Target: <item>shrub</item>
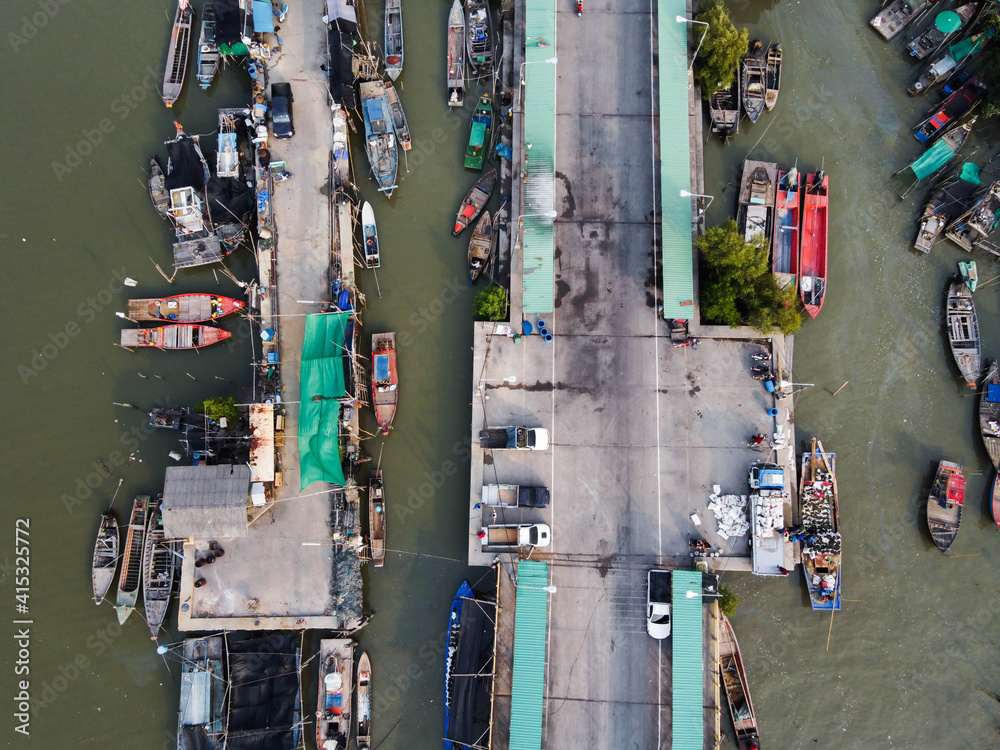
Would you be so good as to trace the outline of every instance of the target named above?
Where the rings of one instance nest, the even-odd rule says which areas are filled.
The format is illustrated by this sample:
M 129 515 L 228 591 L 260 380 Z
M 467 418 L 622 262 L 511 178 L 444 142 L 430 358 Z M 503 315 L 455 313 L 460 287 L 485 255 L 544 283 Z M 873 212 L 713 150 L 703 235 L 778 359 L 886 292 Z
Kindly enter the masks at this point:
M 746 28 L 737 29 L 732 22 L 722 0 L 707 0 L 701 4 L 701 9 L 694 19 L 710 24 L 706 27 L 693 25 L 691 33 L 700 39 L 705 35 L 694 66 L 694 77 L 706 99 L 718 91 L 729 89 L 739 72 L 741 59 L 748 53 L 749 33 Z
M 720 610 L 728 619 L 735 615 L 737 608 L 740 603 L 740 599 L 725 585 L 719 585 L 720 598 L 719 603 Z
M 497 285 L 492 285 L 477 293 L 474 303 L 473 313 L 476 320 L 485 321 L 506 321 L 508 316 L 508 297 L 505 289 Z
M 232 424 L 238 421 L 240 414 L 239 408 L 236 403 L 234 397 L 228 397 L 224 398 L 209 398 L 197 403 L 194 408 L 195 413 L 201 415 L 205 415 L 213 421 L 219 421 L 222 417 L 226 418 L 228 422 Z

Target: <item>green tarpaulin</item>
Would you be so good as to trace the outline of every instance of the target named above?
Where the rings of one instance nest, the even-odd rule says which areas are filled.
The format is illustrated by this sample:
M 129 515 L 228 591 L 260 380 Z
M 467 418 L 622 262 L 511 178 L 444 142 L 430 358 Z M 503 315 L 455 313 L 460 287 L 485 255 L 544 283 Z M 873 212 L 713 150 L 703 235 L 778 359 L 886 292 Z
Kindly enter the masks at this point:
M 483 122 L 473 122 L 470 138 L 470 146 L 477 147 L 482 147 L 484 143 L 486 124 Z
M 993 36 L 993 29 L 968 37 L 957 43 L 949 48 L 949 53 L 954 60 L 958 62 L 981 48 L 986 40 Z
M 977 185 L 981 184 L 978 167 L 973 163 L 967 162 L 963 164 L 960 174 L 960 179 L 971 183 Z
M 315 481 L 326 481 L 342 487 L 345 483 L 338 439 L 340 399 L 346 396 L 343 359 L 345 354 L 344 335 L 350 312 L 307 315 L 301 358 L 301 388 L 298 438 L 302 489 Z
M 940 140 L 931 147 L 920 157 L 909 166 L 916 176 L 918 180 L 922 180 L 929 175 L 934 173 L 949 161 L 954 155 L 951 145 L 946 140 Z
M 219 44 L 219 50 L 221 54 L 229 56 L 245 56 L 249 54 L 249 50 L 247 46 L 241 42 L 237 42 L 232 44 L 223 43 Z

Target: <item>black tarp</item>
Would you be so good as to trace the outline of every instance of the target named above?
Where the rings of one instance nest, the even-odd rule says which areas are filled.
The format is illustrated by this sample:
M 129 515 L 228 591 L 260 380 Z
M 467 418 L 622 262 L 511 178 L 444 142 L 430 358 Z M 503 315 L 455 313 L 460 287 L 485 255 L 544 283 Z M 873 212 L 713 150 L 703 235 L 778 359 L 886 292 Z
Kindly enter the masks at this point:
M 492 668 L 493 640 L 492 604 L 468 599 L 463 602 L 459 640 L 452 665 L 453 689 L 447 739 L 457 743 L 480 746 L 484 744 L 481 740 L 488 727 L 490 715 L 490 696 Z M 483 672 L 483 677 L 474 676 Z
M 295 750 L 300 739 L 301 701 L 299 682 L 299 636 L 280 634 L 229 642 L 230 688 L 230 703 L 227 748 L 231 750 Z
M 241 41 L 241 35 L 243 20 L 238 0 L 214 0 L 213 5 L 216 18 L 215 35 L 217 44 L 230 44 Z
M 354 89 L 353 58 L 355 42 L 358 38 L 356 25 L 342 19 L 337 19 L 329 24 L 328 36 L 329 56 L 328 83 L 333 100 L 348 109 L 356 108 L 356 99 Z
M 213 175 L 206 187 L 206 193 L 207 199 L 206 212 L 214 226 L 235 222 L 245 223 L 252 206 L 252 192 L 245 182 L 237 178 L 220 177 Z
M 166 142 L 169 160 L 168 165 L 169 170 L 165 177 L 165 186 L 168 191 L 180 188 L 191 187 L 198 191 L 202 189 L 205 183 L 204 165 L 192 138 L 183 138 L 179 140 Z

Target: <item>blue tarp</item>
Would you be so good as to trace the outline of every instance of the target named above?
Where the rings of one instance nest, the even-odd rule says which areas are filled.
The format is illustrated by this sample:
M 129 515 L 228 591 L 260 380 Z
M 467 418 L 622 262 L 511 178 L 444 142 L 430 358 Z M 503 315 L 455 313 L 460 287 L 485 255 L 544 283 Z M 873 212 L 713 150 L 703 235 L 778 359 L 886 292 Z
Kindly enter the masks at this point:
M 273 7 L 271 2 L 262 2 L 259 0 L 254 0 L 253 5 L 253 11 L 254 31 L 257 33 L 274 33 L 274 24 Z
M 994 402 L 1000 402 L 1000 385 L 993 384 L 989 384 L 987 390 L 987 401 Z

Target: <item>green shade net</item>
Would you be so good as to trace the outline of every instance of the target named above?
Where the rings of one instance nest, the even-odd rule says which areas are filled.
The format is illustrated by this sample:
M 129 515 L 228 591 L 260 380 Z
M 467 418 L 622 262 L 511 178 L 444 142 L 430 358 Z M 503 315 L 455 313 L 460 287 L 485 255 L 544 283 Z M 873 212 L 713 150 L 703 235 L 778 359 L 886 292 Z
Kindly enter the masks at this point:
M 977 185 L 981 184 L 978 167 L 973 162 L 965 162 L 962 167 L 959 176 L 960 179 L 971 183 Z
M 339 486 L 345 484 L 338 439 L 340 399 L 346 396 L 343 361 L 345 330 L 350 312 L 307 315 L 301 358 L 301 393 L 298 436 L 301 478 L 301 490 L 316 481 L 326 481 Z
M 957 43 L 949 48 L 949 53 L 957 63 L 969 55 L 977 51 L 982 47 L 986 40 L 993 36 L 994 32 L 991 28 L 990 30 L 968 37 Z
M 930 175 L 934 173 L 948 162 L 954 155 L 951 145 L 946 140 L 941 140 L 936 143 L 914 162 L 910 166 L 919 181 Z
M 938 14 L 935 21 L 935 25 L 938 30 L 944 33 L 951 33 L 958 29 L 961 24 L 961 19 L 959 15 L 952 11 L 946 11 Z

